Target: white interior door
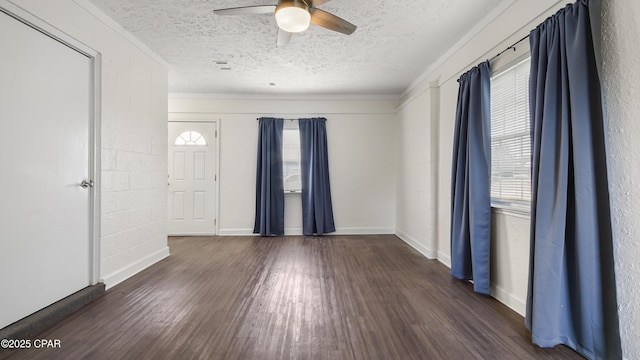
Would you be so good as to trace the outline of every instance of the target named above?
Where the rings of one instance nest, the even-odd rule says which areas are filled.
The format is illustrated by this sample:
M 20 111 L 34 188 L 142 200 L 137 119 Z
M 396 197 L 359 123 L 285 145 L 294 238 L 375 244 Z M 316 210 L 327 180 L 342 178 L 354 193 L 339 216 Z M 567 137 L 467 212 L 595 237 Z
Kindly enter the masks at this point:
M 88 57 L 1 12 L 0 13 L 0 133 L 0 164 L 2 171 L 0 184 L 0 329 L 49 305 L 89 285 L 91 273 L 90 220 L 91 187 L 83 188 L 79 184 L 90 177 L 91 131 L 92 62 Z
M 209 123 L 169 122 L 168 137 L 168 159 L 169 175 L 168 198 L 168 229 L 169 235 L 215 235 L 216 217 L 216 200 L 215 185 L 216 179 L 215 123 Z

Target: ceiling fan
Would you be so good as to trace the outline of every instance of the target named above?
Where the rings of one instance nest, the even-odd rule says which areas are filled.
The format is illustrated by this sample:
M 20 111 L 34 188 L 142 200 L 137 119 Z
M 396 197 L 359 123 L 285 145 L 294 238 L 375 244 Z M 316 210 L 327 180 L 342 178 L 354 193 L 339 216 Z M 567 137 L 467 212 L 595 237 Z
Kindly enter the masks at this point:
M 317 8 L 317 7 L 331 0 L 279 0 L 277 5 L 262 5 L 239 7 L 213 10 L 216 15 L 240 15 L 263 14 L 274 13 L 277 24 L 279 28 L 277 40 L 277 45 L 282 46 L 288 43 L 293 33 L 298 33 L 307 30 L 311 23 L 338 32 L 348 35 L 352 34 L 357 28 L 355 25 L 337 16 Z

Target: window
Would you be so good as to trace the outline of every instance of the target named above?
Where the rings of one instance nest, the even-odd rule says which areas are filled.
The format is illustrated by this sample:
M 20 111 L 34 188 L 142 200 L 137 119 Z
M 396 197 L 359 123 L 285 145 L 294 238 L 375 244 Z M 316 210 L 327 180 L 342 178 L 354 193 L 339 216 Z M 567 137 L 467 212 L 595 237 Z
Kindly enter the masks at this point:
M 174 145 L 181 146 L 206 146 L 207 144 L 205 139 L 199 132 L 195 131 L 187 131 L 182 133 L 178 136 L 174 142 Z
M 285 120 L 283 128 L 283 170 L 284 188 L 285 192 L 300 192 L 302 188 L 301 183 L 301 176 L 300 161 L 301 157 L 300 152 L 300 137 L 298 124 L 298 120 Z
M 520 210 L 529 210 L 531 198 L 531 149 L 530 134 L 529 97 L 528 85 L 530 66 L 530 58 L 528 57 L 503 71 L 496 72 L 491 80 L 491 147 L 492 153 L 491 176 L 491 198 L 492 206 Z

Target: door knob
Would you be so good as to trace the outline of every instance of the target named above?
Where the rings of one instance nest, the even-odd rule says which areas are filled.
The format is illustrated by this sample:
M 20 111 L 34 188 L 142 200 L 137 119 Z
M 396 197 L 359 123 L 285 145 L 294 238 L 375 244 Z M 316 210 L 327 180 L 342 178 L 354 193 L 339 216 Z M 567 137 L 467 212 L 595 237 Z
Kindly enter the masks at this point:
M 94 184 L 93 180 L 83 180 L 80 184 L 81 187 L 86 189 L 87 188 L 91 188 L 95 185 Z

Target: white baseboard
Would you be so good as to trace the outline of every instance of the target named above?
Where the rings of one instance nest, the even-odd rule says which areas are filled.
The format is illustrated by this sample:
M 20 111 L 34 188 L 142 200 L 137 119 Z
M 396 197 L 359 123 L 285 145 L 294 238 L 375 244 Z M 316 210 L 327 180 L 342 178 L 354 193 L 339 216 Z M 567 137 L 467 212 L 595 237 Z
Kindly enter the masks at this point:
M 440 251 L 438 251 L 437 256 L 438 261 L 450 268 L 451 268 L 451 262 L 450 255 Z
M 519 314 L 524 317 L 526 312 L 526 302 L 516 297 L 512 294 L 506 291 L 502 288 L 493 284 L 491 284 L 490 292 L 493 297 L 510 308 L 515 311 Z
M 195 232 L 197 233 L 173 233 L 167 234 L 168 237 L 172 237 L 193 236 L 215 236 L 215 234 L 213 233 L 207 232 L 199 233 Z
M 107 290 L 129 278 L 170 255 L 169 247 L 160 250 L 129 265 L 106 276 L 101 280 L 105 285 Z
M 330 235 L 386 235 L 395 234 L 395 229 L 391 228 L 380 228 L 358 227 L 347 227 L 345 228 L 337 228 L 335 233 L 331 233 Z
M 391 228 L 380 228 L 358 227 L 349 227 L 345 228 L 337 228 L 335 232 L 327 234 L 328 236 L 335 235 L 371 235 L 394 234 L 395 230 Z M 253 234 L 253 229 L 221 229 L 217 232 L 219 236 L 257 236 L 257 234 Z M 285 235 L 302 235 L 302 228 L 285 228 Z
M 430 259 L 437 259 L 437 253 L 435 250 L 429 249 L 423 245 L 415 239 L 408 235 L 400 231 L 396 231 L 395 234 L 397 236 L 406 243 L 415 249 L 427 258 Z
M 491 296 L 519 314 L 525 317 L 526 307 L 526 303 L 521 299 L 508 292 L 501 287 L 496 285 L 495 283 L 491 283 L 490 292 Z M 437 259 L 442 263 L 451 269 L 451 260 L 449 255 L 439 251 Z
M 255 236 L 258 234 L 253 234 L 253 229 L 219 229 L 218 234 L 218 236 Z

